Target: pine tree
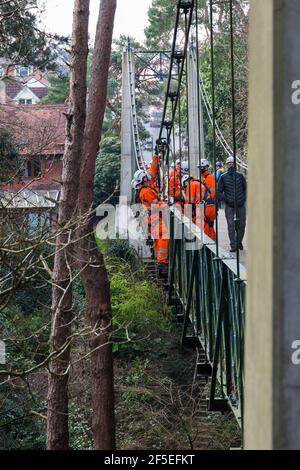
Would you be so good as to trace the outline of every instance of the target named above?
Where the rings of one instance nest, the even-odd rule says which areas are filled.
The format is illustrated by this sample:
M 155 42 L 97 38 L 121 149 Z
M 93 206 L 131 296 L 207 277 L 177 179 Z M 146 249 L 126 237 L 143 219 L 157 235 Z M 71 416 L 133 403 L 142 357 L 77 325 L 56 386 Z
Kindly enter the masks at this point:
M 0 0 L 0 56 L 8 59 L 15 64 L 21 63 L 24 65 L 35 65 L 41 68 L 52 65 L 57 53 L 56 52 L 58 45 L 67 42 L 67 38 L 64 38 L 58 35 L 48 35 L 40 27 L 40 7 L 37 0 Z
M 64 103 L 68 96 L 69 96 L 69 92 L 70 80 L 68 76 L 60 77 L 50 76 L 49 79 L 50 86 L 49 91 L 49 93 L 47 97 L 43 99 L 43 103 L 48 104 L 57 104 Z

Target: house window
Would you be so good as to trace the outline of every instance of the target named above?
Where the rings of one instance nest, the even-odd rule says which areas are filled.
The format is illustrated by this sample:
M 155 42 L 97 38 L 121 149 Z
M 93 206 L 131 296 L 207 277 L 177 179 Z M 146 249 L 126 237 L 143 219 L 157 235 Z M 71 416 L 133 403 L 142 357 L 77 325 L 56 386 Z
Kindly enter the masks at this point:
M 33 67 L 31 66 L 16 66 L 16 76 L 19 77 L 26 77 L 30 76 L 33 72 Z
M 32 105 L 32 99 L 19 99 L 19 104 L 22 105 Z
M 27 167 L 26 176 L 29 177 L 36 177 L 41 175 L 41 164 L 40 160 L 31 160 L 27 162 Z
M 51 223 L 50 213 L 48 212 L 40 212 L 36 211 L 38 212 L 33 212 L 29 213 L 27 218 L 28 222 L 29 233 L 35 233 L 39 229 L 44 229 L 50 227 Z

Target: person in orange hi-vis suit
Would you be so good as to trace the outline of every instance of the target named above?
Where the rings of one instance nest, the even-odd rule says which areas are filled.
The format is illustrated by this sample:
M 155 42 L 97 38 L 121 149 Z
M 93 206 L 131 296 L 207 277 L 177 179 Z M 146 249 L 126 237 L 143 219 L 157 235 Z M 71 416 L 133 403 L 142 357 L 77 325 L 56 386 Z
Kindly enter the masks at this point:
M 200 186 L 200 181 L 191 176 L 185 174 L 182 178 L 182 185 L 184 196 L 184 201 L 186 205 L 192 205 L 192 218 L 193 222 L 197 224 L 200 228 L 200 220 L 196 219 L 196 203 L 199 204 L 200 202 L 200 197 L 201 193 Z
M 215 241 L 216 239 L 216 234 L 214 228 L 214 222 L 216 218 L 216 213 L 215 196 L 216 190 L 215 177 L 210 173 L 209 168 L 209 162 L 205 159 L 201 159 L 201 165 L 200 163 L 201 173 L 201 191 L 202 189 L 201 199 L 204 203 L 204 231 L 206 235 Z
M 163 205 L 163 202 L 160 201 L 157 192 L 150 187 L 150 182 L 149 177 L 146 172 L 142 170 L 138 170 L 135 174 L 133 182 L 137 191 L 138 200 L 148 211 L 148 225 L 150 228 L 150 234 L 154 241 L 154 255 L 157 262 L 161 265 L 168 265 L 169 261 L 169 238 L 167 223 L 162 219 L 157 211 L 151 213 L 151 205 Z
M 152 156 L 150 164 L 148 165 L 147 172 L 150 177 L 151 177 L 150 182 L 150 187 L 156 191 L 158 194 L 159 190 L 159 184 L 158 180 L 159 170 L 159 158 L 157 154 L 156 153 Z
M 202 202 L 204 203 L 204 233 L 213 240 L 215 241 L 216 237 L 214 226 L 214 222 L 216 217 L 215 202 L 215 178 L 209 171 L 209 162 L 204 159 L 201 162 L 201 182 L 195 178 L 185 175 L 182 179 L 182 185 L 184 189 L 185 199 L 185 204 L 193 204 L 193 222 L 197 224 L 200 228 L 200 214 L 195 212 L 198 205 Z
M 171 203 L 181 202 L 182 199 L 182 195 L 180 177 L 181 177 L 189 172 L 188 161 L 182 161 L 180 164 L 180 160 L 176 160 L 175 167 L 170 170 L 169 174 L 168 189 L 168 193 L 169 199 Z
M 168 193 L 169 199 L 171 203 L 177 202 L 181 200 L 180 181 L 180 162 L 177 160 L 174 166 L 170 169 L 169 173 L 168 184 Z

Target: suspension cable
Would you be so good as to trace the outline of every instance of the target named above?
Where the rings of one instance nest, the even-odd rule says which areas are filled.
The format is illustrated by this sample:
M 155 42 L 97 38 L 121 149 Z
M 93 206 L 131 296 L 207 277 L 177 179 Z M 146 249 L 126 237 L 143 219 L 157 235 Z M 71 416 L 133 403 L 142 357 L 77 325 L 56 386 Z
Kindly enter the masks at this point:
M 233 4 L 232 0 L 230 0 L 230 39 L 231 61 L 231 81 L 232 103 L 232 133 L 233 147 L 234 169 L 234 197 L 235 235 L 237 254 L 236 258 L 237 264 L 237 279 L 240 279 L 240 267 L 239 263 L 240 259 L 239 236 L 239 220 L 237 210 L 238 205 L 237 204 L 237 162 L 236 153 L 237 149 L 236 140 L 236 121 L 235 98 L 235 73 L 234 50 L 234 44 L 233 21 Z
M 188 200 L 190 205 L 191 203 L 191 173 L 190 142 L 190 132 L 189 125 L 190 127 L 189 116 L 189 79 L 188 62 L 187 60 L 185 65 L 186 69 L 186 117 L 187 121 L 186 128 L 187 141 L 188 145 L 187 146 L 188 168 L 189 183 L 188 184 Z M 189 36 L 188 23 L 187 12 L 185 12 L 185 38 L 186 44 L 188 44 Z
M 217 188 L 216 173 L 216 124 L 215 113 L 216 115 L 215 102 L 215 75 L 214 52 L 214 39 L 213 16 L 213 0 L 210 0 L 210 36 L 211 68 L 211 81 L 212 103 L 212 116 L 213 138 L 213 146 L 212 150 L 213 156 L 214 174 L 215 182 L 215 193 Z M 219 247 L 218 226 L 218 217 L 216 217 L 216 257 L 219 258 Z M 216 214 L 218 208 L 217 204 L 216 193 L 215 195 L 215 208 Z
M 199 74 L 200 84 L 200 89 L 203 100 L 207 113 L 208 117 L 212 125 L 212 109 L 207 92 L 204 85 L 202 75 L 200 70 Z M 216 132 L 219 142 L 228 156 L 232 157 L 233 155 L 233 151 L 232 149 L 226 140 L 217 122 L 218 121 L 215 122 L 216 128 Z M 236 157 L 237 161 L 237 165 L 244 169 L 246 172 L 248 169 L 248 165 L 242 160 L 237 156 Z M 195 59 L 194 61 L 194 67 L 195 65 Z
M 176 22 L 173 42 L 171 58 L 171 62 L 169 72 L 168 82 L 165 102 L 162 122 L 160 130 L 159 139 L 161 139 L 162 134 L 164 127 L 164 123 L 166 115 L 167 107 L 169 100 L 169 93 L 172 76 L 173 68 L 176 59 L 175 54 L 176 45 L 177 37 L 179 26 L 179 20 L 181 8 L 187 8 L 189 16 L 187 22 L 187 33 L 185 36 L 185 41 L 184 48 L 182 56 L 182 60 L 178 80 L 178 90 L 181 85 L 184 69 L 185 61 L 187 53 L 188 42 L 187 41 L 191 27 L 194 7 L 194 0 L 192 0 L 189 7 L 183 7 L 180 1 L 178 1 L 177 10 Z M 171 127 L 166 131 L 169 136 L 171 132 L 174 124 L 175 117 L 178 101 L 178 92 L 174 102 L 174 109 L 171 120 Z
M 181 119 L 181 86 L 179 86 L 178 89 L 178 112 L 179 132 L 179 177 L 180 197 L 182 197 L 182 175 L 181 171 L 182 157 L 182 137 L 181 130 L 182 132 Z M 178 61 L 178 73 L 179 75 L 180 64 Z

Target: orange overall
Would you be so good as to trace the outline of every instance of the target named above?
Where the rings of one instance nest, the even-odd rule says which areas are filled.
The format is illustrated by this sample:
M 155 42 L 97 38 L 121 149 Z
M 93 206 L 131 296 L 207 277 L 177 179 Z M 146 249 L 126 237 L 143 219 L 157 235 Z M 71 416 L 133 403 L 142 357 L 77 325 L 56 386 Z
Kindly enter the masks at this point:
M 159 190 L 158 180 L 159 168 L 159 158 L 157 155 L 153 155 L 151 160 L 149 168 L 148 167 L 147 172 L 151 178 L 150 183 L 149 183 L 151 188 L 155 190 L 157 193 Z
M 216 234 L 214 228 L 214 222 L 216 218 L 215 193 L 215 177 L 208 171 L 202 174 L 201 180 L 202 184 L 201 186 L 202 190 L 201 200 L 205 202 L 204 223 L 204 233 L 213 240 L 216 241 Z
M 154 240 L 154 252 L 155 258 L 158 263 L 168 264 L 169 260 L 169 246 L 168 231 L 166 223 L 161 219 L 158 213 L 151 214 L 151 205 L 162 205 L 162 202 L 158 201 L 158 197 L 156 192 L 152 188 L 148 187 L 142 187 L 139 192 L 139 198 L 141 202 L 149 211 L 148 224 L 151 228 L 151 235 Z
M 204 200 L 204 233 L 213 240 L 215 240 L 216 236 L 214 228 L 214 221 L 216 217 L 215 205 L 214 201 L 215 193 L 215 189 L 214 176 L 207 171 L 202 176 L 201 181 L 201 185 L 199 180 L 192 178 L 187 182 L 185 189 L 185 204 L 193 204 L 194 208 L 193 215 L 193 222 L 197 224 L 200 227 L 199 213 L 197 213 L 197 218 L 195 214 L 196 212 L 195 210 L 197 206 Z
M 180 168 L 177 164 L 176 168 L 171 168 L 169 172 L 169 183 L 168 187 L 169 189 L 168 193 L 169 197 L 174 198 L 174 202 L 177 202 L 181 200 L 181 195 L 180 174 Z

